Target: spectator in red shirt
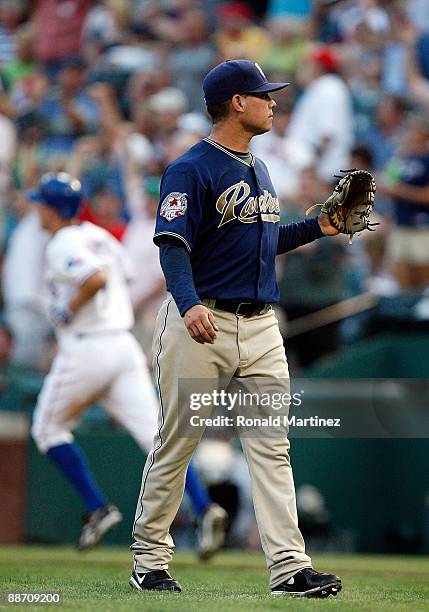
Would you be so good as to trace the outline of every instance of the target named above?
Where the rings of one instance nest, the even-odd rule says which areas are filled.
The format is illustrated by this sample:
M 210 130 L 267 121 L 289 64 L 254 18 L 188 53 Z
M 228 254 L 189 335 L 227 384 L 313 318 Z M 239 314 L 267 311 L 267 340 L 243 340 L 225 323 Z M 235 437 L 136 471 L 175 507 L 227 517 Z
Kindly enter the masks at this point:
M 88 221 L 97 225 L 103 228 L 113 235 L 117 240 L 121 241 L 127 226 L 126 221 L 121 217 L 122 205 L 120 197 L 116 190 L 107 183 L 99 188 L 93 196 L 90 203 L 86 201 L 81 210 L 79 217 L 81 221 Z
M 35 30 L 35 54 L 52 76 L 55 76 L 58 69 L 61 65 L 61 61 L 70 56 L 75 56 L 80 53 L 82 29 L 87 14 L 93 3 L 93 0 L 36 0 L 36 6 L 34 14 Z

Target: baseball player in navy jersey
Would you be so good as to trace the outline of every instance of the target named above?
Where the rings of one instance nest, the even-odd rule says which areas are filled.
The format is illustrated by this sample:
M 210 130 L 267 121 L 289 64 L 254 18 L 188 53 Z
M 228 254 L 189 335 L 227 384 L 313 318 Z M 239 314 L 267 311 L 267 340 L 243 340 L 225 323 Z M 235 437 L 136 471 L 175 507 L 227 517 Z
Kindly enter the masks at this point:
M 151 449 L 156 428 L 158 402 L 142 350 L 129 331 L 134 321 L 128 282 L 132 276 L 132 266 L 123 246 L 105 230 L 88 222 L 78 224 L 76 218 L 82 199 L 82 190 L 79 181 L 64 173 L 43 175 L 37 190 L 29 195 L 37 203 L 42 226 L 52 234 L 46 253 L 46 280 L 49 293 L 48 313 L 57 333 L 59 349 L 38 399 L 33 421 L 32 434 L 41 452 L 46 453 L 80 495 L 87 512 L 78 547 L 82 550 L 96 545 L 102 536 L 123 518 L 117 507 L 108 503 L 91 473 L 82 452 L 73 440 L 72 430 L 82 412 L 94 402 L 102 403 L 109 414 L 125 427 L 145 452 Z M 223 543 L 227 518 L 224 509 L 211 502 L 192 465 L 187 477 L 187 487 L 195 513 L 200 519 L 199 553 L 202 558 L 209 558 Z
M 135 589 L 181 591 L 181 585 L 167 572 L 174 546 L 169 530 L 180 503 L 184 488 L 186 468 L 199 438 L 179 435 L 178 379 L 244 380 L 249 377 L 269 377 L 274 380 L 288 379 L 288 368 L 282 339 L 271 303 L 278 302 L 279 294 L 275 276 L 275 256 L 324 236 L 337 234 L 324 213 L 317 218 L 283 226 L 279 224 L 279 201 L 264 163 L 248 152 L 251 137 L 271 130 L 275 103 L 269 93 L 286 87 L 288 83 L 269 83 L 258 63 L 242 60 L 223 62 L 209 72 L 203 83 L 206 105 L 213 124 L 211 134 L 170 165 L 164 173 L 154 240 L 159 247 L 161 263 L 170 294 L 159 311 L 154 338 L 154 360 L 161 402 L 158 436 L 144 468 L 134 527 L 134 568 L 129 582 Z M 241 442 L 251 475 L 253 499 L 258 526 L 270 576 L 271 594 L 322 597 L 336 595 L 342 586 L 337 576 L 314 571 L 298 527 L 294 485 L 285 429 L 284 437 L 242 437 Z

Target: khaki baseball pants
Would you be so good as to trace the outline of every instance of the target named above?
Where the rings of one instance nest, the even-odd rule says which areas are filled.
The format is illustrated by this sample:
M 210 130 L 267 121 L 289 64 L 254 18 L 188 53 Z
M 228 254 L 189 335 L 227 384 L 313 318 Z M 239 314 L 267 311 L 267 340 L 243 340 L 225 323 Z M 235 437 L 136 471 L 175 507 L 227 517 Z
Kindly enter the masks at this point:
M 187 467 L 198 441 L 198 437 L 182 437 L 178 431 L 178 379 L 227 379 L 259 376 L 287 379 L 288 368 L 281 335 L 273 309 L 264 314 L 247 318 L 216 309 L 212 310 L 219 328 L 215 343 L 200 345 L 190 338 L 173 299 L 170 295 L 162 306 L 158 315 L 154 337 L 154 369 L 160 394 L 159 432 L 144 468 L 140 493 L 137 505 L 133 534 L 135 541 L 133 546 L 135 569 L 140 573 L 167 568 L 172 557 L 174 544 L 168 530 L 178 510 L 183 494 Z M 303 538 L 298 528 L 294 484 L 288 451 L 289 443 L 286 437 L 242 437 L 241 442 L 251 476 L 253 501 L 262 544 L 270 574 L 270 586 L 274 587 L 304 567 L 311 567 L 311 558 L 306 555 Z

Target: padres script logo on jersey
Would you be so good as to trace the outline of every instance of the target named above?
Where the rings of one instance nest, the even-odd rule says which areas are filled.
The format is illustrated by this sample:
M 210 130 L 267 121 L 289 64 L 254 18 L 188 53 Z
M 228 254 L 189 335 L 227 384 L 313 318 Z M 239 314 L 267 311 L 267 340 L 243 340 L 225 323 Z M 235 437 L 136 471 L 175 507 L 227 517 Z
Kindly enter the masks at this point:
M 185 214 L 187 209 L 187 200 L 186 193 L 172 192 L 165 198 L 161 206 L 160 212 L 160 216 L 165 218 L 169 222 L 176 218 Z
M 240 181 L 225 190 L 219 197 L 216 203 L 216 208 L 218 212 L 222 214 L 222 218 L 218 226 L 218 228 L 235 219 L 243 223 L 252 223 L 257 221 L 259 212 L 263 221 L 277 223 L 280 219 L 279 215 L 280 209 L 278 198 L 272 196 L 266 189 L 262 195 L 255 197 L 253 196 L 249 197 L 251 190 L 249 185 L 245 181 Z M 235 208 L 242 204 L 242 206 L 237 215 Z

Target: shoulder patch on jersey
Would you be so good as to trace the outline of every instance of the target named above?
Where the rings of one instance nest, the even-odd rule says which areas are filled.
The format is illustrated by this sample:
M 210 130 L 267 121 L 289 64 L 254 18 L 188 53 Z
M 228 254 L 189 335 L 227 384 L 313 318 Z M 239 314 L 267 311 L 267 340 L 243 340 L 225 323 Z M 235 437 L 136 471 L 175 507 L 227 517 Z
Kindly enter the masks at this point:
M 164 199 L 161 205 L 160 212 L 160 216 L 165 218 L 169 222 L 178 217 L 185 215 L 187 208 L 187 193 L 172 192 Z

